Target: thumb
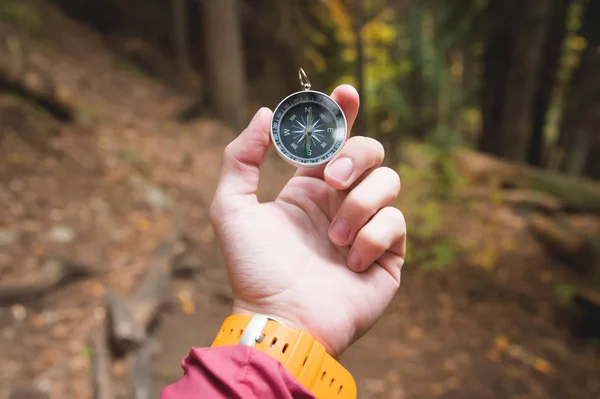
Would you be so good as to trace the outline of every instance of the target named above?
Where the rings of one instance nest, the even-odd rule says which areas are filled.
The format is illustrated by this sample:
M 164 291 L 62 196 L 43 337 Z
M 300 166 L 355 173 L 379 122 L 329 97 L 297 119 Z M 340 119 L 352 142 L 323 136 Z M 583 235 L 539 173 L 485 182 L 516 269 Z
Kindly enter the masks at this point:
M 270 125 L 272 114 L 270 109 L 263 106 L 255 115 L 246 129 L 225 148 L 220 178 L 215 196 L 215 205 L 220 204 L 239 207 L 245 204 L 257 203 L 256 193 L 259 180 L 259 168 L 265 158 L 270 142 Z

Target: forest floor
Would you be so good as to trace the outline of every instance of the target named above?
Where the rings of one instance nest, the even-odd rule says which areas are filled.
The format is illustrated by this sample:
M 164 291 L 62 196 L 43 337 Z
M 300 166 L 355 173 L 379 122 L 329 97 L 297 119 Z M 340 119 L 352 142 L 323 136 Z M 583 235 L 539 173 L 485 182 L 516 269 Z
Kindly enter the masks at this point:
M 89 338 L 103 320 L 103 285 L 121 294 L 129 291 L 144 269 L 149 252 L 169 231 L 173 203 L 186 218 L 185 232 L 201 269 L 195 278 L 175 282 L 175 293 L 180 303 L 164 314 L 156 331 L 158 344 L 153 366 L 157 390 L 181 377 L 180 362 L 192 346 L 208 346 L 230 307 L 226 276 L 206 211 L 218 178 L 222 150 L 235 134 L 218 122 L 203 119 L 186 125 L 175 123 L 173 116 L 189 100 L 162 83 L 143 74 L 113 53 L 97 33 L 67 18 L 43 2 L 24 1 L 20 4 L 34 5 L 34 18 L 11 14 L 0 19 L 0 43 L 16 43 L 28 60 L 52 74 L 59 88 L 69 93 L 78 105 L 75 123 L 60 122 L 25 99 L 0 93 L 0 282 L 23 281 L 36 276 L 46 256 L 61 255 L 102 269 L 100 276 L 80 280 L 28 301 L 0 307 L 0 398 L 19 385 L 34 385 L 51 393 L 52 398 L 89 398 Z M 473 247 L 495 249 L 452 254 L 451 265 L 434 271 L 408 259 L 400 291 L 377 326 L 345 353 L 341 360 L 356 378 L 361 398 L 600 398 L 600 359 L 597 348 L 571 338 L 566 320 L 557 309 L 556 287 L 577 281 L 568 271 L 551 259 L 528 233 L 522 217 L 498 203 L 442 203 L 438 213 L 445 218 L 445 237 L 460 236 Z M 271 152 L 261 174 L 261 199 L 273 198 L 292 172 Z M 420 212 L 410 193 L 421 189 L 418 179 L 407 179 L 399 203 L 411 224 L 411 214 Z M 112 366 L 119 398 L 128 398 L 127 362 L 121 359 Z M 408 251 L 426 253 L 434 248 L 415 241 Z M 12 48 L 0 44 L 0 53 Z

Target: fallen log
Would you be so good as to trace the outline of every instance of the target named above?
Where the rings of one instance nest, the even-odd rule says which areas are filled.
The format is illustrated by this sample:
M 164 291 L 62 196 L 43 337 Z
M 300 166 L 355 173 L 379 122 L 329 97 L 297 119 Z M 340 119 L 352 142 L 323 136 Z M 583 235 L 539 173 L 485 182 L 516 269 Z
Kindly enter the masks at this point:
M 534 214 L 528 217 L 528 227 L 540 242 L 544 244 L 549 253 L 553 255 L 560 261 L 580 272 L 589 275 L 593 275 L 600 271 L 600 252 L 598 247 L 593 238 L 576 230 L 567 219 L 556 216 L 552 217 L 539 214 Z
M 10 91 L 29 99 L 40 105 L 56 118 L 62 121 L 70 121 L 74 120 L 76 113 L 76 109 L 68 97 L 63 91 L 58 90 L 53 78 L 47 72 L 42 70 L 38 67 L 27 62 L 22 51 L 20 42 L 17 37 L 12 37 L 7 40 L 8 57 L 4 57 L 0 58 L 0 90 L 5 90 Z
M 93 399 L 113 399 L 114 397 L 111 374 L 111 358 L 107 343 L 106 330 L 104 325 L 102 328 L 93 335 L 91 343 L 92 350 L 91 363 L 91 389 Z
M 50 397 L 48 393 L 42 391 L 36 387 L 28 386 L 22 385 L 24 386 L 19 386 L 13 389 L 7 399 L 49 399 Z
M 518 188 L 532 190 L 548 194 L 559 200 L 567 211 L 600 213 L 600 183 L 594 181 L 530 167 L 510 162 L 493 156 L 466 150 L 461 150 L 454 153 L 454 157 L 457 166 L 462 175 L 476 185 Z
M 171 301 L 172 297 L 171 264 L 177 239 L 170 237 L 161 242 L 150 257 L 148 267 L 131 295 L 125 298 L 118 297 L 109 290 L 105 290 L 105 305 L 108 319 L 109 338 L 114 351 L 117 355 L 122 355 L 131 350 L 139 347 L 147 339 L 147 331 L 156 320 L 161 309 Z
M 131 385 L 134 399 L 153 399 L 157 397 L 155 393 L 154 382 L 152 375 L 152 359 L 155 353 L 157 343 L 153 337 L 148 337 L 140 347 L 132 354 L 130 366 Z
M 517 207 L 521 207 L 553 213 L 562 209 L 562 203 L 555 197 L 546 193 L 525 189 L 499 189 L 484 187 L 476 187 L 474 188 L 461 189 L 453 194 L 453 198 L 464 200 L 469 200 L 473 199 L 482 200 L 491 200 L 500 201 L 509 205 Z
M 36 275 L 34 281 L 0 285 L 0 303 L 12 303 L 25 300 L 35 296 L 41 295 L 77 278 L 91 276 L 97 272 L 87 265 L 57 257 L 52 257 L 47 260 Z

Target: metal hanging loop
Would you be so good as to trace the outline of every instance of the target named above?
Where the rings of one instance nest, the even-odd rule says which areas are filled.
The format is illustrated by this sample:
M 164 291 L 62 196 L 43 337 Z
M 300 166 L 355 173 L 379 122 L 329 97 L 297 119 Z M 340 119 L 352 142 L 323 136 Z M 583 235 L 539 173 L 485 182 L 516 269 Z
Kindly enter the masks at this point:
M 301 85 L 302 86 L 304 90 L 310 90 L 311 88 L 311 84 L 303 68 L 299 68 L 298 73 L 299 78 Z

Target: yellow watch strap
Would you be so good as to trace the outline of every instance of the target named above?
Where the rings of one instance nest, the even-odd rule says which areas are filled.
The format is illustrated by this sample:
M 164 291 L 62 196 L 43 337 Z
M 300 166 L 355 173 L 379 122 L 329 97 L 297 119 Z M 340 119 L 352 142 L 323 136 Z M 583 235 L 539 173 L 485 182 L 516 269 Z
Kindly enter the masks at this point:
M 315 340 L 311 335 L 304 331 L 298 331 L 266 316 L 260 315 L 254 316 L 237 314 L 227 317 L 211 346 L 229 346 L 239 344 L 244 344 L 252 346 L 256 349 L 268 354 L 280 362 L 296 379 L 319 399 L 335 398 L 346 399 L 354 399 L 358 396 L 355 381 L 351 375 L 345 368 L 326 352 L 324 346 Z

